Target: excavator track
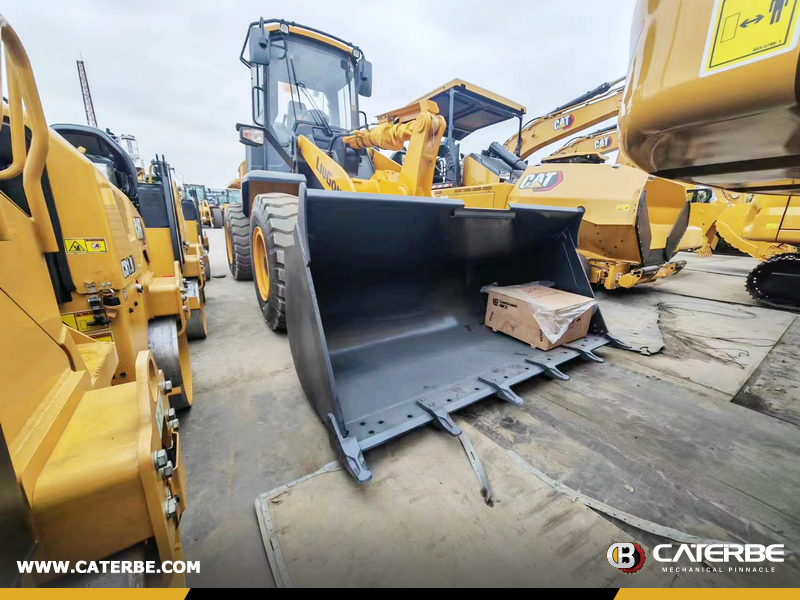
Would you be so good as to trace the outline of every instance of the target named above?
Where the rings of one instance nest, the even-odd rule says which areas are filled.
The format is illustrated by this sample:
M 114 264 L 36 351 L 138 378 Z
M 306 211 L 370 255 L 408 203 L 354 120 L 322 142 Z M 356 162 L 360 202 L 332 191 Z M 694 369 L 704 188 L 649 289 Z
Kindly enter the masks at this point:
M 753 298 L 767 305 L 777 308 L 800 309 L 800 254 L 791 253 L 774 257 L 762 263 L 749 274 L 746 284 L 746 289 Z

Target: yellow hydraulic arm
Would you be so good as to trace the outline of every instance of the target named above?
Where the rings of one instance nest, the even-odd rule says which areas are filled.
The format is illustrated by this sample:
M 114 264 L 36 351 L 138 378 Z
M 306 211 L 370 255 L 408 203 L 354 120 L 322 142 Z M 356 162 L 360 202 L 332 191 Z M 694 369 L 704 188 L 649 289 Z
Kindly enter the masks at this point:
M 402 165 L 374 151 L 372 155 L 376 170 L 370 180 L 351 178 L 342 166 L 304 136 L 298 137 L 298 148 L 324 187 L 331 190 L 352 191 L 422 196 L 430 196 L 440 141 L 446 126 L 444 118 L 438 114 L 438 105 L 429 101 L 422 101 L 379 117 L 379 124 L 371 129 L 359 130 L 344 138 L 344 143 L 352 149 L 381 149 L 398 151 L 403 149 L 405 142 L 410 142 Z
M 546 115 L 534 119 L 522 128 L 521 132 L 511 137 L 504 145 L 507 150 L 518 155 L 522 161 L 542 148 L 602 122 L 617 115 L 621 106 L 623 88 L 613 88 L 624 79 L 618 79 L 586 94 Z

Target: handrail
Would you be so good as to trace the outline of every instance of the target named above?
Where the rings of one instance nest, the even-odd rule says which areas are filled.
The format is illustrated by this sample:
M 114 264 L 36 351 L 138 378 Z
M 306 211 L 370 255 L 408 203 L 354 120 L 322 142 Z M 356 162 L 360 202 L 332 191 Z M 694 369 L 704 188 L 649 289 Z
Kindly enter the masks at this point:
M 21 156 L 22 168 L 23 186 L 30 208 L 35 230 L 43 252 L 58 252 L 59 248 L 53 230 L 44 196 L 41 181 L 49 148 L 49 132 L 30 63 L 23 46 L 16 33 L 4 17 L 0 14 L 0 41 L 3 45 L 8 73 L 9 97 L 9 125 L 11 129 L 13 158 L 10 166 L 0 171 L 0 180 L 11 179 L 19 174 Z M 28 119 L 31 136 L 30 147 L 26 153 L 24 116 Z

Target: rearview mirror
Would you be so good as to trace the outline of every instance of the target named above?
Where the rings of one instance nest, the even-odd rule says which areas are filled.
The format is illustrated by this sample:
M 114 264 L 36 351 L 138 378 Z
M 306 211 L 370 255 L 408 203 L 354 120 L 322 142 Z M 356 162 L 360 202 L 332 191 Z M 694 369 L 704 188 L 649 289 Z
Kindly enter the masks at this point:
M 372 63 L 364 59 L 363 59 L 357 63 L 357 94 L 364 97 L 371 97 L 372 89 Z
M 257 32 L 252 30 L 249 39 L 250 64 L 269 65 L 271 48 L 270 37 L 270 32 L 263 29 L 262 25 Z

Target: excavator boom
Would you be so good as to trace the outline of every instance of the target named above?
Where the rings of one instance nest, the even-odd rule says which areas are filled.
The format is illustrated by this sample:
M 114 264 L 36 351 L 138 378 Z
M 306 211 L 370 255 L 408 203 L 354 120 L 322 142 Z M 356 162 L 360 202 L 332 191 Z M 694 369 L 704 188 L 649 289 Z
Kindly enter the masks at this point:
M 615 151 L 619 150 L 619 135 L 615 124 L 614 125 L 591 134 L 573 139 L 557 151 L 549 156 L 542 159 L 542 163 L 557 162 L 605 162 L 606 156 Z
M 521 131 L 510 138 L 504 144 L 505 148 L 523 160 L 547 145 L 557 142 L 617 115 L 621 107 L 623 87 L 614 87 L 625 79 L 621 78 L 612 82 L 606 83 L 545 115 L 534 119 L 524 126 Z

